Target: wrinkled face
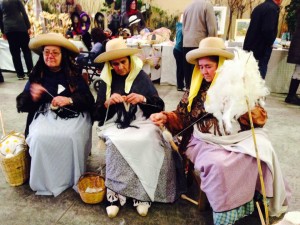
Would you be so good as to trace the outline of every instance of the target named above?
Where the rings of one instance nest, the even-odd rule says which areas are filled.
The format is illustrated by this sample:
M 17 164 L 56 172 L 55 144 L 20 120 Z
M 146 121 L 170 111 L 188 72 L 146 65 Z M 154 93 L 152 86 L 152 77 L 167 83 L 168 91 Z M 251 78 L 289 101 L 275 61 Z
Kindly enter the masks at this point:
M 130 9 L 135 10 L 136 8 L 136 3 L 137 2 L 133 1 L 132 2 L 130 5 Z
M 113 60 L 111 60 L 110 63 L 113 68 L 117 74 L 121 76 L 125 76 L 125 75 L 129 74 L 130 70 L 130 63 L 128 57 L 124 57 L 119 59 Z
M 213 61 L 209 58 L 208 57 L 204 57 L 199 59 L 198 60 L 198 65 L 200 70 L 202 74 L 204 79 L 208 82 L 212 82 L 214 77 L 215 76 L 218 65 L 215 61 Z
M 57 46 L 45 46 L 43 52 L 43 56 L 45 64 L 51 69 L 56 69 L 60 67 L 61 61 L 62 59 L 61 48 Z

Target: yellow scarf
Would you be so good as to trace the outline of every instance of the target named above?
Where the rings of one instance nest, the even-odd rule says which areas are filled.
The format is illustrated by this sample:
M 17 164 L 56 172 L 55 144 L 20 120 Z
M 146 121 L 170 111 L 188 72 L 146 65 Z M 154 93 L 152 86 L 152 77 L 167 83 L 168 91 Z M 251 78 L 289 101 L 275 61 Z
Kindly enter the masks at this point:
M 200 70 L 198 65 L 196 64 L 193 71 L 191 83 L 190 90 L 188 98 L 188 107 L 187 105 L 188 113 L 189 111 L 190 113 L 193 100 L 198 93 L 200 89 L 203 80 L 203 76 Z M 220 69 L 226 59 L 225 58 L 220 56 L 221 57 L 219 57 L 218 68 L 212 82 L 210 87 L 212 87 L 214 84 L 216 79 L 217 79 L 219 72 L 219 67 Z
M 125 81 L 125 93 L 127 93 L 128 94 L 135 79 L 141 70 L 142 70 L 143 64 L 142 60 L 141 60 L 136 56 L 130 56 L 130 72 Z M 111 70 L 113 69 L 110 63 L 111 62 L 106 62 L 101 73 L 100 78 L 105 82 L 107 86 L 106 93 L 106 99 L 109 99 L 111 95 L 111 91 L 112 75 Z

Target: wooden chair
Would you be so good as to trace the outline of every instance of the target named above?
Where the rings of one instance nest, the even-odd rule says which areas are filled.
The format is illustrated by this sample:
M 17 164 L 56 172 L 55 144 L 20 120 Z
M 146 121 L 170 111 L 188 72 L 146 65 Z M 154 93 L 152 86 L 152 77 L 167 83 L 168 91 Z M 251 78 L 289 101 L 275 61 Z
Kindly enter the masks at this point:
M 199 190 L 198 191 L 198 207 L 200 211 L 204 211 L 209 209 L 210 208 L 210 204 L 209 203 L 206 195 L 205 192 L 202 191 L 200 187 L 201 183 L 200 174 L 200 172 L 196 170 L 193 170 L 193 175 L 196 182 Z
M 200 189 L 201 181 L 200 176 L 200 172 L 194 169 L 194 167 L 193 163 L 189 160 L 187 159 L 186 163 L 186 167 L 187 183 L 188 187 L 193 189 L 193 193 L 195 188 L 197 192 L 192 194 L 195 195 L 197 199 L 198 200 L 194 200 L 186 196 L 181 196 L 182 198 L 187 200 L 193 203 L 199 207 L 197 208 L 201 211 L 205 211 L 209 209 L 210 207 L 206 194 Z

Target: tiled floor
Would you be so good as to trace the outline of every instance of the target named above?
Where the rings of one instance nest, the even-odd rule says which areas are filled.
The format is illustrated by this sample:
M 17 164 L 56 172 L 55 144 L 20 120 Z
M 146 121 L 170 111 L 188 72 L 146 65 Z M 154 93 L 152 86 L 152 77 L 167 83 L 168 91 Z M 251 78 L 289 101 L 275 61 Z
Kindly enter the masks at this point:
M 106 215 L 104 204 L 89 205 L 82 202 L 79 195 L 71 189 L 69 189 L 57 197 L 36 196 L 31 190 L 28 183 L 18 187 L 10 187 L 6 182 L 2 173 L 0 171 L 0 225 L 46 225 L 50 224 L 79 225 L 118 224 L 123 225 L 128 224 L 132 225 L 139 224 L 162 224 L 179 225 L 188 224 L 208 225 L 212 224 L 212 215 L 211 211 L 199 212 L 197 207 L 186 201 L 181 199 L 172 204 L 153 204 L 147 217 L 140 217 L 132 206 L 128 204 L 121 209 L 117 217 L 113 219 L 109 219 Z M 276 94 L 272 94 L 267 98 L 267 102 L 266 108 L 268 112 L 269 120 L 266 126 L 268 128 L 270 138 L 278 154 L 278 157 L 282 167 L 283 172 L 293 192 L 293 194 L 290 205 L 289 211 L 300 210 L 300 175 L 298 166 L 300 162 L 300 156 L 299 152 L 300 140 L 299 130 L 300 124 L 300 107 L 289 105 L 283 102 L 285 95 Z M 0 109 L 2 110 L 6 131 L 16 130 L 17 131 L 23 131 L 25 126 L 26 114 L 18 114 L 15 105 L 15 98 L 22 90 L 26 81 L 18 81 L 14 73 L 4 73 L 5 82 L 0 84 Z M 161 97 L 166 101 L 166 110 L 172 110 L 177 104 L 183 92 L 178 92 L 174 86 L 164 86 L 156 85 Z M 92 154 L 89 160 L 89 170 L 95 170 L 104 162 L 105 152 L 99 149 L 97 136 L 94 131 L 93 136 L 93 145 Z M 260 224 L 258 217 L 255 215 L 243 219 L 237 224 L 246 225 L 256 225 Z M 194 196 L 195 191 L 195 187 L 190 190 L 190 194 Z

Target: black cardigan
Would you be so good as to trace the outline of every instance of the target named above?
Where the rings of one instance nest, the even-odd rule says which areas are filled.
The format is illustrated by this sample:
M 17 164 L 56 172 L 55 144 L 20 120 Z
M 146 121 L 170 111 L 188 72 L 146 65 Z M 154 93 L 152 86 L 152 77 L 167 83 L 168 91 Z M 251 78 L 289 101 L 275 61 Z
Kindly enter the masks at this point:
M 71 97 L 73 101 L 73 105 L 68 107 L 70 110 L 78 112 L 87 112 L 91 113 L 93 108 L 94 101 L 94 97 L 90 91 L 89 87 L 84 80 L 82 76 L 75 76 L 71 78 L 67 78 L 62 72 L 56 72 L 56 73 L 46 70 L 41 80 L 41 85 L 52 94 L 44 93 L 41 98 L 38 102 L 34 102 L 31 97 L 30 88 L 31 83 L 29 80 L 26 84 L 23 92 L 18 95 L 16 99 L 18 112 L 28 112 L 25 134 L 26 137 L 28 134 L 28 130 L 29 126 L 32 121 L 35 114 L 40 107 L 48 103 L 51 103 L 53 96 L 62 96 Z M 75 90 L 71 91 L 70 88 L 70 79 L 77 84 Z M 57 92 L 59 83 L 66 89 L 57 95 Z
M 164 110 L 164 103 L 162 99 L 158 95 L 158 93 L 148 75 L 142 70 L 141 70 L 133 82 L 131 89 L 129 93 L 135 93 L 143 95 L 147 99 L 145 104 L 138 103 L 145 117 L 147 118 L 153 113 L 159 112 Z M 106 83 L 102 80 L 100 80 L 99 90 L 97 94 L 97 98 L 95 106 L 93 112 L 93 116 L 94 120 L 99 121 L 99 126 L 103 125 L 105 119 L 106 113 L 107 115 L 107 120 L 113 117 L 117 112 L 118 104 L 113 105 L 109 106 L 108 114 L 107 109 L 104 105 L 106 98 L 106 88 L 107 90 Z M 116 85 L 112 84 L 111 86 L 112 90 L 111 89 L 111 94 L 116 93 L 123 95 L 125 94 L 124 90 L 119 91 Z M 114 74 L 113 74 L 113 76 L 119 76 Z M 112 82 L 114 82 L 114 77 Z

